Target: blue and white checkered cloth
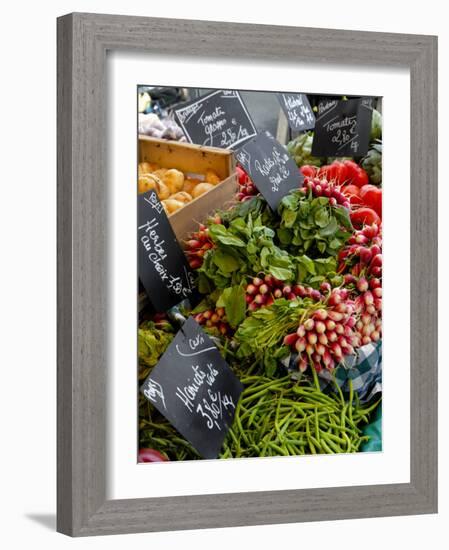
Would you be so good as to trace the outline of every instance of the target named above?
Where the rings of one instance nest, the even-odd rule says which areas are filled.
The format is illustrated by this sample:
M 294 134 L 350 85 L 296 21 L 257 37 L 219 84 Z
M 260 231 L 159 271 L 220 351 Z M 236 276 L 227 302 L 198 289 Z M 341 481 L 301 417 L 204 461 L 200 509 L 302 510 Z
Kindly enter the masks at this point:
M 353 389 L 357 394 L 362 404 L 371 401 L 378 394 L 382 392 L 382 343 L 380 341 L 376 343 L 371 343 L 361 347 L 356 355 L 346 356 L 344 364 L 340 364 L 335 370 L 335 379 L 343 392 L 349 392 L 349 386 L 348 381 L 352 380 Z M 326 389 L 331 384 L 333 384 L 333 378 L 330 372 L 324 369 L 319 374 L 322 389 Z
M 322 391 L 332 391 L 334 384 L 334 379 L 344 393 L 349 393 L 349 385 L 348 381 L 352 380 L 353 389 L 362 404 L 370 401 L 378 394 L 382 393 L 382 341 L 378 342 L 365 345 L 358 349 L 356 354 L 350 356 L 346 356 L 344 361 L 331 372 L 324 369 L 318 374 Z M 281 362 L 291 370 L 297 372 L 296 361 L 295 363 L 296 354 L 292 354 Z

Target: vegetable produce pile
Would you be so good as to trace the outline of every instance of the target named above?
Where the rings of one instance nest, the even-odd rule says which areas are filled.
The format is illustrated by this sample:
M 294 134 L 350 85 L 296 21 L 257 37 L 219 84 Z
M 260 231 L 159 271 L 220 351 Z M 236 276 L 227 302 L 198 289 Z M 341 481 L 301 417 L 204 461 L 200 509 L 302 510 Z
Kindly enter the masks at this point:
M 239 188 L 233 204 L 204 220 L 185 242 L 185 250 L 204 300 L 190 313 L 216 341 L 222 355 L 245 387 L 237 406 L 234 422 L 226 438 L 219 458 L 357 452 L 368 437 L 361 433 L 379 401 L 361 406 L 350 382 L 348 392 L 343 393 L 335 379 L 336 368 L 344 368 L 348 357 L 356 357 L 360 347 L 380 341 L 382 334 L 382 250 L 381 127 L 380 115 L 376 112 L 372 132 L 373 144 L 366 157 L 356 160 L 315 159 L 311 155 L 312 132 L 302 134 L 287 146 L 305 179 L 302 185 L 298 170 L 298 187 L 282 198 L 277 212 L 272 211 L 242 168 L 238 167 Z M 200 458 L 196 451 L 148 402 L 140 398 L 140 443 L 149 461 L 193 459 Z M 141 374 L 146 376 L 177 330 L 168 320 L 144 323 L 139 332 L 139 351 Z M 330 374 L 334 381 L 325 391 L 319 385 L 323 371 Z M 151 454 L 155 449 L 161 456 Z
M 173 338 L 174 329 L 167 320 L 162 319 L 158 321 L 145 321 L 141 323 L 138 332 L 138 346 L 139 368 L 139 380 L 144 380 L 148 375 L 152 367 L 156 365 L 161 355 L 163 354 Z
M 227 435 L 219 458 L 259 457 L 264 456 L 288 456 L 323 453 L 328 454 L 358 452 L 361 444 L 370 438 L 362 433 L 361 427 L 367 424 L 370 413 L 378 406 L 378 400 L 368 406 L 360 406 L 356 395 L 352 390 L 347 400 L 337 388 L 336 393 L 325 394 L 320 390 L 316 380 L 312 383 L 306 380 L 292 382 L 290 375 L 275 379 L 259 375 L 243 375 L 240 380 L 245 386 L 237 407 L 234 423 Z M 201 459 L 194 448 L 153 408 L 148 407 L 147 416 L 140 421 L 141 447 L 139 458 L 140 462 L 155 462 L 171 460 Z
M 306 165 L 313 165 L 318 167 L 324 164 L 325 159 L 312 156 L 311 151 L 312 151 L 313 135 L 313 131 L 301 134 L 287 145 L 287 150 L 294 159 L 296 163 L 299 167 Z
M 326 453 L 331 454 L 357 452 L 362 442 L 370 438 L 363 436 L 359 426 L 366 421 L 370 412 L 377 406 L 377 401 L 369 407 L 362 408 L 354 398 L 353 391 L 346 402 L 341 392 L 326 395 L 317 386 L 302 382 L 292 383 L 289 376 L 277 379 L 255 376 L 241 378 L 246 387 L 237 407 L 235 420 L 223 447 L 222 458 L 241 457 L 282 456 Z
M 237 200 L 243 201 L 248 199 L 254 196 L 259 194 L 257 189 L 251 179 L 241 167 L 239 166 L 236 167 L 239 186 L 239 190 L 236 196 Z
M 138 179 L 138 193 L 144 193 L 151 190 L 155 190 L 167 214 L 169 215 L 180 209 L 188 203 L 209 191 L 221 181 L 218 175 L 212 170 L 207 170 L 206 174 L 192 176 L 175 169 L 162 168 L 157 163 L 143 162 L 138 165 L 139 178 Z

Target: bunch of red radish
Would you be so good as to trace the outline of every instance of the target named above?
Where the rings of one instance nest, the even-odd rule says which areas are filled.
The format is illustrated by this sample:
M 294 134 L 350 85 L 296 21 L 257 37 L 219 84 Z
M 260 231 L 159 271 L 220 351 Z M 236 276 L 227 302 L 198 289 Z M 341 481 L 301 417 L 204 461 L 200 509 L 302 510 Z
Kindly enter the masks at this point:
M 203 224 L 199 224 L 199 230 L 190 234 L 190 239 L 184 242 L 184 250 L 189 262 L 190 269 L 197 269 L 201 267 L 203 263 L 203 257 L 207 251 L 215 247 L 215 245 L 209 235 L 209 231 L 207 226 Z M 213 223 L 220 224 L 222 219 L 217 215 L 212 219 Z
M 352 184 L 361 187 L 369 183 L 369 177 L 366 171 L 355 162 L 350 160 L 346 160 L 342 161 L 335 161 L 329 165 L 326 165 L 319 168 L 309 165 L 305 165 L 300 168 L 301 173 L 306 177 L 316 178 L 315 177 L 326 179 L 328 181 L 340 186 Z
M 360 188 L 353 185 L 343 186 L 342 191 L 350 202 L 351 208 L 351 221 L 356 228 L 360 228 L 366 225 L 376 224 L 380 226 L 382 217 L 382 190 L 376 186 L 368 184 Z
M 382 231 L 380 226 L 374 224 L 364 226 L 363 229 L 355 231 L 348 240 L 347 245 L 339 252 L 338 257 L 339 262 L 338 273 L 350 273 L 356 277 L 363 276 L 380 278 L 382 275 Z
M 246 300 L 248 311 L 252 312 L 264 306 L 268 307 L 273 303 L 275 299 L 282 298 L 292 300 L 298 297 L 309 297 L 315 300 L 319 300 L 323 297 L 319 291 L 299 284 L 291 285 L 268 274 L 254 277 L 246 288 Z
M 305 179 L 305 184 L 309 186 L 308 181 L 316 181 L 315 185 L 319 185 L 320 192 L 323 185 L 317 180 L 326 181 L 329 186 L 336 190 L 336 198 L 340 193 L 344 198 L 337 203 L 342 204 L 351 211 L 351 221 L 355 227 L 360 228 L 366 224 L 370 225 L 374 223 L 380 224 L 382 216 L 382 190 L 374 185 L 369 184 L 369 178 L 365 170 L 352 160 L 346 160 L 342 161 L 335 161 L 331 164 L 318 168 L 314 166 L 306 165 L 299 168 Z M 322 195 L 328 196 L 329 190 Z M 314 194 L 314 196 L 320 196 L 320 194 Z
M 331 206 L 341 205 L 348 209 L 350 208 L 350 203 L 348 199 L 341 191 L 341 187 L 332 181 L 328 181 L 325 177 L 316 176 L 314 177 L 304 177 L 304 183 L 303 190 L 307 191 L 311 191 L 314 197 L 321 197 L 321 196 L 329 198 L 329 202 Z
M 298 327 L 296 332 L 286 335 L 283 343 L 298 353 L 297 361 L 299 370 L 303 373 L 310 364 L 319 373 L 323 368 L 331 370 L 343 360 L 344 356 L 353 354 L 359 339 L 354 328 L 356 324 L 355 311 L 355 304 L 349 297 L 349 290 L 342 288 L 336 288 L 331 290 L 327 297 L 320 305 L 318 309 L 312 308 L 310 314 Z
M 352 295 L 354 300 L 357 317 L 356 330 L 359 337 L 358 345 L 365 345 L 371 342 L 376 342 L 381 338 L 382 326 L 382 285 L 381 281 L 382 273 L 382 241 L 381 228 L 374 224 L 354 232 L 348 241 L 347 247 L 340 252 L 339 257 L 340 263 L 339 270 L 346 273 L 344 277 L 344 283 L 348 288 L 352 286 Z
M 230 325 L 228 324 L 225 309 L 221 307 L 222 308 L 210 309 L 206 310 L 202 312 L 195 314 L 194 317 L 198 324 L 203 325 L 210 329 L 216 328 L 221 335 L 228 335 L 232 333 Z
M 238 179 L 239 189 L 236 195 L 237 200 L 242 202 L 250 198 L 259 194 L 257 189 L 248 174 L 240 167 L 242 166 L 237 166 L 236 168 Z
M 355 309 L 358 319 L 355 326 L 357 332 L 359 336 L 359 341 L 358 345 L 365 345 L 371 342 L 376 342 L 380 340 L 382 329 L 382 322 L 381 318 L 382 312 L 382 292 L 381 281 L 377 278 L 373 278 L 368 281 L 366 278 L 362 277 L 357 280 L 356 286 L 359 294 L 355 300 Z

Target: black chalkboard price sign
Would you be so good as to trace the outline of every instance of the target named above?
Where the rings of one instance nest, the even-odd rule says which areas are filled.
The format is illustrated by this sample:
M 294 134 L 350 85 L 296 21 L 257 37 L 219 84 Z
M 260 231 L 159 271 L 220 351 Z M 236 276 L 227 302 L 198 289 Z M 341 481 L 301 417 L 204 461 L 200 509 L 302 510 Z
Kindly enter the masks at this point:
M 161 203 L 153 190 L 138 196 L 138 257 L 139 277 L 152 304 L 157 311 L 165 311 L 187 298 L 194 302 L 197 298 L 197 290 L 194 284 L 194 278 L 183 252 L 179 244 Z
M 201 97 L 173 110 L 187 138 L 191 143 L 228 149 L 233 149 L 256 135 L 257 131 L 238 91 L 230 90 L 219 90 Z
M 212 459 L 218 456 L 225 437 L 233 421 L 236 408 L 243 386 L 224 360 L 213 342 L 193 318 L 189 317 L 141 387 L 141 392 L 195 448 L 205 459 Z
M 239 149 L 235 154 L 236 159 L 250 176 L 257 188 L 265 198 L 272 209 L 276 210 L 282 198 L 291 190 L 302 186 L 304 179 L 297 166 L 284 147 L 268 132 L 263 132 Z
M 312 148 L 312 155 L 317 157 L 328 156 L 350 156 L 355 157 L 364 155 L 368 151 L 371 130 L 372 110 L 372 98 L 359 98 L 347 100 L 326 100 L 319 102 Z
M 315 125 L 315 117 L 313 111 L 306 95 L 299 93 L 287 93 L 278 93 L 277 96 L 283 111 L 287 119 L 290 128 L 295 131 L 303 131 L 313 129 Z

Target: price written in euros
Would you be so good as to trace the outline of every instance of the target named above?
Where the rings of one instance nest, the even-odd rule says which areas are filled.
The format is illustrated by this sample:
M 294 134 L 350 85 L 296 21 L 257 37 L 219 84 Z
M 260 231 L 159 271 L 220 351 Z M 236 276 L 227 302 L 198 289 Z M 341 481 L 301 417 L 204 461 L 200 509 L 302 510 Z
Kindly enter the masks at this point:
M 359 142 L 357 140 L 359 134 L 351 135 L 351 133 L 346 130 L 341 130 L 339 129 L 336 134 L 336 135 L 332 137 L 331 141 L 339 146 L 338 149 L 340 149 L 345 146 L 349 143 L 351 143 L 350 146 L 351 149 L 355 154 L 358 150 L 359 146 Z
M 303 106 L 300 107 L 300 111 L 299 114 L 296 110 L 288 112 L 288 117 L 289 121 L 293 123 L 294 126 L 300 127 L 309 124 L 313 123 L 314 119 L 313 115 L 308 109 Z
M 350 148 L 355 154 L 358 150 L 359 146 L 357 128 L 357 119 L 355 115 L 351 117 L 347 117 L 341 121 L 333 122 L 334 118 L 326 124 L 325 127 L 328 132 L 335 132 L 331 139 L 331 143 L 336 143 L 339 150 L 351 142 Z
M 195 412 L 203 417 L 207 427 L 210 431 L 215 427 L 221 431 L 222 427 L 219 422 L 223 420 L 223 412 L 227 412 L 229 407 L 235 408 L 235 404 L 231 395 L 217 391 L 213 391 L 212 387 L 216 381 L 219 375 L 219 371 L 214 367 L 212 363 L 208 363 L 205 370 L 201 369 L 198 365 L 191 365 L 193 377 L 188 379 L 187 384 L 182 387 L 177 387 L 176 392 L 176 396 L 183 402 L 185 406 L 191 413 Z M 190 349 L 195 349 L 199 343 L 194 339 L 190 339 L 189 343 Z M 194 354 L 198 354 L 209 349 L 207 349 L 198 351 Z M 205 384 L 207 391 L 202 391 Z
M 227 147 L 239 142 L 243 139 L 249 137 L 249 133 L 247 129 L 239 125 L 238 131 L 228 127 L 225 131 L 221 132 L 220 147 Z
M 281 186 L 283 181 L 289 177 L 290 171 L 286 165 L 288 161 L 289 156 L 273 147 L 271 153 L 266 156 L 262 162 L 258 160 L 255 161 L 255 169 L 259 171 L 263 176 L 268 177 L 271 184 L 271 188 L 273 192 L 278 192 Z
M 230 407 L 235 410 L 235 405 L 231 395 L 223 394 L 220 391 L 214 392 L 208 389 L 208 398 L 203 397 L 202 402 L 197 404 L 196 412 L 200 414 L 204 419 L 209 430 L 211 430 L 215 427 L 220 431 L 223 429 L 218 421 L 223 419 L 223 410 L 227 411 L 229 406 Z

